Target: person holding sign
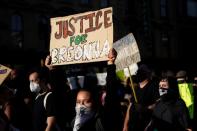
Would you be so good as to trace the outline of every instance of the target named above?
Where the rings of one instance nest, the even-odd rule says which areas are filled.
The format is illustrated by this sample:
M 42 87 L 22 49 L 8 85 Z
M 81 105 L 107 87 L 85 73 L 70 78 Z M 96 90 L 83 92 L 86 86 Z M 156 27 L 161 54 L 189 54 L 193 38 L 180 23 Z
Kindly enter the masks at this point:
M 105 102 L 104 106 L 99 105 L 99 100 L 97 97 L 99 92 L 95 92 L 94 87 L 90 87 L 85 85 L 84 88 L 80 89 L 77 93 L 76 97 L 75 112 L 76 112 L 73 120 L 71 126 L 72 124 L 73 131 L 111 131 L 120 131 L 121 129 L 121 124 L 122 126 L 121 119 L 120 102 L 118 101 L 117 88 L 118 85 L 116 79 L 116 75 L 115 71 L 116 67 L 114 63 L 117 55 L 117 53 L 114 49 L 110 49 L 108 56 L 108 60 L 109 59 L 107 63 L 108 64 L 107 75 L 107 84 Z M 45 65 L 49 68 L 53 67 L 49 64 Z M 48 57 L 48 61 L 50 61 L 49 58 L 51 57 Z
M 159 98 L 159 94 L 156 82 L 154 82 L 151 78 L 151 70 L 145 65 L 141 65 L 138 70 L 136 76 L 136 77 L 138 84 L 138 88 L 137 86 L 136 91 L 137 103 L 136 101 L 133 97 L 130 104 L 130 105 L 127 110 L 127 114 L 126 115 L 124 124 L 123 131 L 144 131 L 144 130 L 146 126 L 149 122 L 150 121 L 153 108 L 156 101 Z

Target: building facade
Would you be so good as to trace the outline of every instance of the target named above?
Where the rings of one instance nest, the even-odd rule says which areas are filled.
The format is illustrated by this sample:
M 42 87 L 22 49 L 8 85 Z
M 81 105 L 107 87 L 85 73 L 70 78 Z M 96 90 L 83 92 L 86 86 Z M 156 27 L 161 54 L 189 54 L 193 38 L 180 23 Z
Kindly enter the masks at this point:
M 107 7 L 113 7 L 114 37 L 114 42 L 131 32 L 134 34 L 140 49 L 142 60 L 152 61 L 157 60 L 178 60 L 181 58 L 190 58 L 195 51 L 194 46 L 196 40 L 195 36 L 197 33 L 197 2 L 194 0 L 178 0 L 174 1 L 170 0 L 97 0 L 33 0 L 35 1 L 27 0 L 2 0 L 0 6 L 0 37 L 1 57 L 2 63 L 11 62 L 23 62 L 25 60 L 25 55 L 31 59 L 40 57 L 49 51 L 50 31 L 50 18 L 60 16 L 65 16 L 83 12 L 93 10 L 95 10 Z

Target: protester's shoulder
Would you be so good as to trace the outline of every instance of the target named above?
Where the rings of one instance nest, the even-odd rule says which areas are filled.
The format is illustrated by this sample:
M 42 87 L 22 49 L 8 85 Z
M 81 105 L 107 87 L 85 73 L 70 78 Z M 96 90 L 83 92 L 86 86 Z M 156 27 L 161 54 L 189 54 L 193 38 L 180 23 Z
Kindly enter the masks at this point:
M 96 130 L 103 131 L 104 131 L 103 125 L 104 126 L 103 124 L 104 122 L 104 117 L 105 116 L 101 115 L 101 113 L 97 112 L 94 118 L 95 126 Z
M 157 81 L 153 80 L 150 80 L 148 84 L 148 86 L 150 89 L 156 91 L 154 90 L 158 90 L 158 85 L 159 85 Z
M 149 88 L 148 90 L 151 92 L 152 96 L 152 98 L 153 96 L 156 101 L 160 96 L 159 97 L 158 85 L 159 85 L 158 81 L 157 81 L 153 79 L 154 80 L 150 80 L 149 82 L 149 86 L 148 84 Z
M 175 105 L 178 106 L 186 106 L 184 101 L 182 100 L 184 99 L 178 98 Z
M 55 99 L 55 96 L 53 92 L 47 92 L 44 97 L 44 100 L 45 98 L 47 102 L 52 100 Z
M 159 81 L 156 79 L 151 79 L 150 82 L 151 85 L 154 86 L 158 87 Z

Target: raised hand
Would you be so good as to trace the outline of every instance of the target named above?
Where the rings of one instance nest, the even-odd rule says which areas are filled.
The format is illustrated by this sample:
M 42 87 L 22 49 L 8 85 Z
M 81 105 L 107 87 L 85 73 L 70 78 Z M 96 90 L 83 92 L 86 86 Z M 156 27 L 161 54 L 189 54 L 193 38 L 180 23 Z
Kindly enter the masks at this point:
M 108 56 L 109 60 L 108 58 L 108 65 L 113 64 L 114 64 L 115 60 L 117 56 L 117 53 L 115 49 L 113 48 L 111 49 L 110 50 Z
M 53 68 L 53 65 L 51 65 L 51 57 L 52 56 L 48 55 L 45 60 L 45 66 L 50 70 L 54 69 Z

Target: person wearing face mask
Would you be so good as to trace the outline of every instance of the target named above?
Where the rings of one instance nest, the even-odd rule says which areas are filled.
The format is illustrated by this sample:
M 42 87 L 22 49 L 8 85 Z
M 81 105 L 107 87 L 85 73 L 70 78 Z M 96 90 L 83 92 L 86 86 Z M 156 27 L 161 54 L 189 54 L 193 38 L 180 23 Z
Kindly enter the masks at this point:
M 152 79 L 151 76 L 152 71 L 149 69 L 147 65 L 143 64 L 141 65 L 140 65 L 138 70 L 137 71 L 136 76 L 136 80 L 138 84 L 137 88 L 136 89 L 136 93 L 137 101 L 132 97 L 130 105 L 127 110 L 127 112 L 124 123 L 123 131 L 144 131 L 144 130 L 146 126 L 149 122 L 151 118 L 152 110 L 153 106 L 158 98 L 159 98 L 159 93 L 157 87 L 157 81 Z
M 146 128 L 145 131 L 155 131 L 153 130 L 162 131 L 191 131 L 191 129 L 189 121 L 189 113 L 185 104 L 183 100 L 180 98 L 178 90 L 178 85 L 176 79 L 173 77 L 169 77 L 165 78 L 162 78 L 159 83 L 159 89 L 158 91 L 160 95 L 160 98 L 157 102 L 153 110 L 153 113 L 152 118 L 150 122 Z
M 81 89 L 77 89 L 75 93 L 71 95 L 76 97 L 72 99 L 72 101 L 68 107 L 69 108 L 63 109 L 65 110 L 67 115 L 64 117 L 69 117 L 68 114 L 72 116 L 73 116 L 71 121 L 67 120 L 63 121 L 66 126 L 68 122 L 68 128 L 66 127 L 66 131 L 71 129 L 73 131 L 120 131 L 122 127 L 121 116 L 122 116 L 121 112 L 120 103 L 118 95 L 118 86 L 119 86 L 116 75 L 116 67 L 114 63 L 117 55 L 117 53 L 114 49 L 110 49 L 108 56 L 107 66 L 106 91 L 106 96 L 104 101 L 105 101 L 103 105 L 101 105 L 99 97 L 100 93 L 98 92 L 98 88 L 97 81 L 94 80 L 96 79 L 85 79 L 84 81 L 83 88 Z M 59 82 L 60 78 L 58 72 L 61 71 L 61 68 L 54 67 L 51 63 L 51 57 L 49 56 L 48 55 L 45 61 L 45 65 L 50 71 L 50 76 L 53 87 L 53 89 L 55 84 L 56 89 L 63 86 L 65 90 L 65 88 L 63 83 Z M 69 96 L 67 98 L 69 98 L 70 91 L 66 92 L 64 92 L 65 96 Z M 67 99 L 66 103 L 61 103 L 61 105 L 65 105 L 69 103 Z M 72 108 L 73 107 L 73 100 L 75 100 L 74 103 L 74 107 L 76 108 Z M 72 111 L 74 109 L 74 116 L 72 115 Z M 69 110 L 71 108 L 73 109 Z M 63 77 L 64 78 L 67 76 Z
M 189 81 L 187 73 L 185 70 L 181 70 L 177 72 L 176 77 L 178 82 L 178 86 L 180 97 L 182 98 L 186 105 L 189 111 L 190 119 L 192 121 L 193 121 L 194 115 L 194 99 L 193 84 L 190 82 Z
M 75 111 L 76 111 L 76 115 L 74 119 L 74 124 L 73 131 L 84 131 L 88 130 L 97 131 L 97 129 L 99 129 L 103 130 L 103 125 L 101 124 L 101 120 L 99 114 L 96 114 L 95 101 L 92 95 L 92 91 L 84 89 L 81 89 L 78 93 L 77 95 Z
M 31 72 L 29 76 L 29 80 L 30 84 L 29 83 L 30 91 L 35 95 L 35 99 L 33 105 L 33 121 L 32 119 L 33 125 L 33 131 L 56 131 L 56 108 L 55 103 L 52 92 L 50 92 L 50 89 L 46 80 L 42 73 L 38 70 L 35 70 Z
M 75 110 L 76 114 L 74 118 L 72 123 L 73 131 L 120 131 L 121 127 L 121 122 L 120 118 L 121 114 L 120 107 L 120 102 L 116 99 L 118 99 L 117 94 L 117 85 L 115 69 L 115 65 L 114 63 L 117 53 L 114 49 L 111 49 L 108 56 L 109 60 L 108 59 L 107 76 L 106 80 L 107 82 L 106 91 L 105 104 L 100 106 L 98 92 L 95 91 L 94 87 L 93 87 L 87 83 L 84 86 L 84 88 L 79 90 L 77 94 Z

